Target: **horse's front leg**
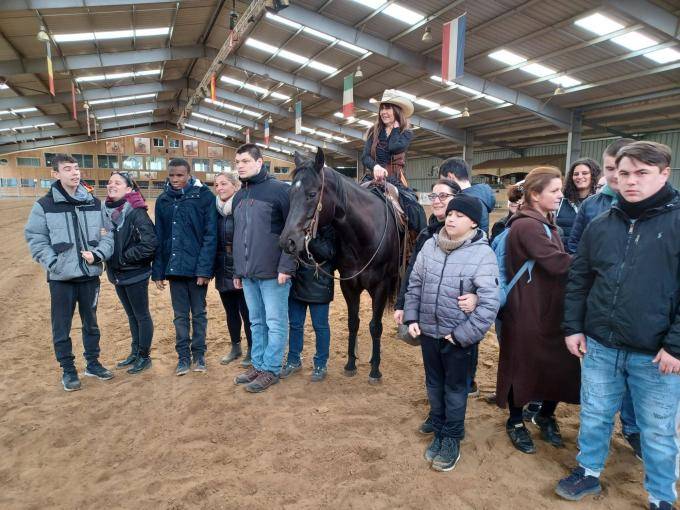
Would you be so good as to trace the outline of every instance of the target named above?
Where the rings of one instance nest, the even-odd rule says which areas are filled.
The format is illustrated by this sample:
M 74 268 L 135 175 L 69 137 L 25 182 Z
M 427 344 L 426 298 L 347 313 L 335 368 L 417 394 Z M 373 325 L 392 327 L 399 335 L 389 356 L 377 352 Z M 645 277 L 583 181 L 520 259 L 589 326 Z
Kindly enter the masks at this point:
M 369 383 L 375 384 L 380 382 L 382 375 L 380 371 L 381 353 L 381 338 L 383 331 L 382 319 L 387 300 L 387 294 L 386 283 L 381 283 L 378 287 L 372 294 L 372 318 L 369 327 L 372 340 L 372 356 L 370 361 L 371 369 L 369 376 Z
M 347 305 L 348 315 L 348 360 L 344 368 L 345 375 L 353 377 L 356 373 L 356 357 L 357 336 L 360 324 L 360 319 L 359 314 L 361 290 L 342 282 L 341 287 Z

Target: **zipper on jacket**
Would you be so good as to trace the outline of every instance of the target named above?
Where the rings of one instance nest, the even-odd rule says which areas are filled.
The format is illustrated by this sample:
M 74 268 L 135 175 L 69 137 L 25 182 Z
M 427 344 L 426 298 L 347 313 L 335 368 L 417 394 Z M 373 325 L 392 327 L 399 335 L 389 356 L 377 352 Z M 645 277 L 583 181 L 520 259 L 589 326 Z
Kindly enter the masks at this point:
M 612 320 L 614 313 L 621 284 L 621 279 L 628 255 L 629 250 L 635 227 L 635 223 L 631 223 L 628 230 L 628 234 L 625 248 L 623 261 L 620 265 L 617 274 L 615 291 L 612 300 L 608 322 L 609 332 L 609 342 L 610 344 L 613 336 Z M 639 237 L 635 241 L 636 246 Z

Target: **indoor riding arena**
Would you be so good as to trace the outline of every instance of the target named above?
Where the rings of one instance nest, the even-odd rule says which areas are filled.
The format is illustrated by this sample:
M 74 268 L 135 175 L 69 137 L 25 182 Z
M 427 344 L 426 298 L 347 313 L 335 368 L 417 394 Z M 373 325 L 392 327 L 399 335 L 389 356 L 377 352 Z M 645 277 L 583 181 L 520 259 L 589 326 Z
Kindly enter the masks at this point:
M 495 404 L 500 347 L 492 321 L 479 345 L 476 375 L 470 381 L 460 459 L 450 473 L 431 469 L 423 455 L 433 436 L 418 431 L 430 411 L 421 347 L 403 340 L 394 317 L 394 294 L 384 308 L 378 352 L 381 377 L 375 378 L 371 287 L 361 294 L 356 352 L 347 346 L 352 318 L 342 292 L 363 272 L 374 271 L 376 256 L 391 234 L 392 206 L 381 192 L 360 190 L 357 182 L 376 179 L 380 150 L 392 150 L 390 141 L 370 143 L 384 122 L 383 104 L 407 105 L 392 129 L 411 131 L 398 193 L 408 190 L 434 222 L 434 189 L 445 161 L 454 156 L 470 169 L 469 185 L 490 190 L 489 227 L 508 216 L 508 192 L 537 167 L 557 168 L 568 181 L 573 163 L 588 158 L 600 166 L 607 147 L 621 137 L 670 147 L 669 185 L 680 188 L 680 3 L 676 0 L 424 0 L 410 3 L 403 0 L 1 0 L 0 7 L 0 346 L 0 509 L 473 509 L 648 509 L 645 465 L 628 445 L 617 414 L 600 492 L 576 504 L 555 494 L 555 484 L 577 466 L 580 405 L 561 402 L 554 413 L 565 445 L 557 448 L 542 439 L 538 426 L 526 421 L 536 452 L 530 456 L 513 447 L 505 427 L 509 412 Z M 377 222 L 376 242 L 352 249 L 359 261 L 355 271 L 336 268 L 333 299 L 330 305 L 330 351 L 322 382 L 309 380 L 315 366 L 315 329 L 307 315 L 301 369 L 258 394 L 233 383 L 245 369 L 240 361 L 221 362 L 233 346 L 213 272 L 208 276 L 205 366 L 178 377 L 177 315 L 170 289 L 154 286 L 162 239 L 146 276 L 154 338 L 142 373 L 131 374 L 116 365 L 130 353 L 132 334 L 118 286 L 109 277 L 119 238 L 105 224 L 84 228 L 100 242 L 73 241 L 96 260 L 76 263 L 88 276 L 99 266 L 95 309 L 100 333 L 98 361 L 115 377 L 87 377 L 82 323 L 76 306 L 70 333 L 80 391 L 68 392 L 55 351 L 57 301 L 53 268 L 63 260 L 58 243 L 45 242 L 54 264 L 35 253 L 30 224 L 37 213 L 47 231 L 78 195 L 52 202 L 52 214 L 40 205 L 62 186 L 60 164 L 65 160 L 81 178 L 73 185 L 104 211 L 113 201 L 111 183 L 116 174 L 143 196 L 160 237 L 159 205 L 169 193 L 184 194 L 169 175 L 178 165 L 220 205 L 219 176 L 225 173 L 241 178 L 236 200 L 250 189 L 239 162 L 243 143 L 259 150 L 255 163 L 262 176 L 289 183 L 291 216 L 298 198 L 314 202 L 304 230 L 305 250 L 327 216 L 361 209 L 359 202 L 328 206 L 334 182 L 324 180 L 319 194 L 295 195 L 304 184 L 296 168 L 323 153 L 323 161 L 356 196 L 380 196 L 378 213 L 363 220 Z M 398 286 L 409 255 L 399 252 L 383 278 Z M 335 234 L 337 253 L 347 253 L 354 237 Z M 221 239 L 213 228 L 211 257 Z M 221 219 L 209 195 L 213 222 Z M 109 236 L 114 255 L 103 253 Z M 252 251 L 264 250 L 264 242 L 256 241 Z M 356 355 L 356 371 L 346 369 Z

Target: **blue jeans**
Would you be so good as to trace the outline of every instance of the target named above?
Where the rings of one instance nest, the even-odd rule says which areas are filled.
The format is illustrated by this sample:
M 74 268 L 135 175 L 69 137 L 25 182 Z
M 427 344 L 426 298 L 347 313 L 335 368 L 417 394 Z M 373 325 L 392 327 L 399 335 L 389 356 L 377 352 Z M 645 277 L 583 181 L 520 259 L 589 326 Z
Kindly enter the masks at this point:
M 623 433 L 627 435 L 641 432 L 637 424 L 632 398 L 630 390 L 627 387 L 622 403 L 620 411 L 620 417 Z
M 627 388 L 629 388 L 641 435 L 642 454 L 645 471 L 644 485 L 652 502 L 665 501 L 674 502 L 677 497 L 678 463 L 680 459 L 680 436 L 677 429 L 680 424 L 680 376 L 660 374 L 657 364 L 652 363 L 654 355 L 630 352 L 606 347 L 589 337 L 582 367 L 580 426 L 578 440 L 579 452 L 577 459 L 580 466 L 598 474 L 604 469 L 616 414 L 620 408 Z
M 206 351 L 207 318 L 206 305 L 207 285 L 199 286 L 195 277 L 189 278 L 177 278 L 169 280 L 171 300 L 174 314 L 174 322 L 176 333 L 176 349 L 179 359 L 190 359 L 190 355 L 204 355 Z
M 288 362 L 294 364 L 300 364 L 301 360 L 300 358 L 303 348 L 304 327 L 306 316 L 307 307 L 309 307 L 313 328 L 315 332 L 316 342 L 316 352 L 314 358 L 314 366 L 323 368 L 326 367 L 329 354 L 330 338 L 329 315 L 329 303 L 306 303 L 291 297 L 289 299 L 289 319 L 290 323 L 289 338 L 289 349 L 287 359 Z
M 431 409 L 430 414 L 435 434 L 462 440 L 464 436 L 464 422 L 468 397 L 471 370 L 474 359 L 474 346 L 463 348 L 455 346 L 446 340 L 421 335 L 421 347 L 426 379 L 426 388 Z
M 288 326 L 288 300 L 291 283 L 290 279 L 283 285 L 279 285 L 277 279 L 258 279 L 244 278 L 242 281 L 244 293 L 250 316 L 252 340 L 251 359 L 254 368 L 261 371 L 268 371 L 278 375 L 282 366 L 283 357 L 287 342 Z

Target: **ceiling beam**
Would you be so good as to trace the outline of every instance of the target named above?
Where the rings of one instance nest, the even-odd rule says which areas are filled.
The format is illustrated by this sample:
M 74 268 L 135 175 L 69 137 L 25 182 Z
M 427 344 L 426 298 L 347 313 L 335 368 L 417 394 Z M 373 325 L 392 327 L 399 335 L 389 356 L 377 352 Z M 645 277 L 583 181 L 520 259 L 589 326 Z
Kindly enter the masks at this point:
M 0 11 L 26 10 L 47 9 L 74 8 L 86 8 L 131 5 L 137 6 L 145 4 L 174 3 L 186 2 L 186 0 L 84 0 L 3 0 Z
M 61 59 L 53 59 L 54 72 L 70 71 L 88 69 L 93 70 L 92 74 L 100 73 L 102 67 L 119 66 L 151 63 L 194 58 L 214 58 L 216 51 L 211 47 L 199 45 L 160 48 L 109 53 L 65 56 Z M 9 60 L 0 62 L 0 75 L 9 76 L 21 74 L 33 74 L 46 72 L 45 58 L 32 58 L 28 59 Z
M 333 101 L 342 105 L 342 92 L 333 88 L 323 85 L 318 82 L 290 73 L 238 56 L 231 55 L 225 63 L 233 67 L 249 73 L 253 73 L 317 95 Z M 448 127 L 440 123 L 414 115 L 410 119 L 411 124 L 427 130 L 460 144 L 464 144 L 464 130 Z M 378 113 L 378 105 L 371 103 L 367 100 L 358 98 L 355 94 L 355 106 L 371 112 Z
M 357 45 L 372 52 L 416 70 L 434 75 L 441 73 L 441 62 L 430 57 L 424 56 L 358 30 L 348 25 L 334 21 L 297 5 L 291 5 L 277 13 L 282 17 L 324 32 L 337 38 Z M 568 110 L 548 104 L 531 96 L 466 72 L 463 76 L 454 81 L 459 84 L 499 98 L 507 102 L 514 104 L 551 123 L 563 129 L 569 129 L 571 115 Z
M 617 99 L 591 104 L 585 107 L 578 108 L 583 112 L 586 112 L 599 109 L 624 105 L 632 103 L 657 99 L 676 95 L 680 95 L 680 88 L 675 88 L 657 92 Z
M 614 9 L 630 17 L 643 23 L 648 27 L 656 31 L 661 32 L 667 36 L 680 41 L 680 19 L 673 14 L 647 0 L 606 0 L 606 4 L 610 6 Z

